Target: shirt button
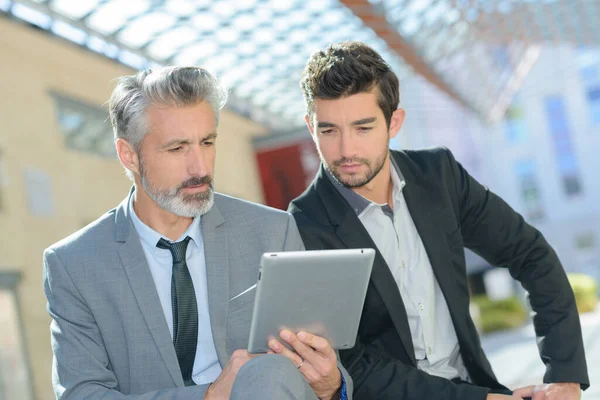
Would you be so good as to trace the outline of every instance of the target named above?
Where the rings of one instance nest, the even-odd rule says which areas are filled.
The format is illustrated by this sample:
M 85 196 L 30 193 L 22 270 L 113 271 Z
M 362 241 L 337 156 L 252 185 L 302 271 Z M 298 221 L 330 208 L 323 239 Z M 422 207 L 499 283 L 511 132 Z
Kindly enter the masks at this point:
M 432 350 L 430 346 L 429 347 L 428 345 L 427 350 L 428 355 L 431 355 L 432 354 Z
M 419 310 L 423 311 L 424 309 L 424 305 L 420 303 L 418 305 Z
M 404 261 L 402 259 L 401 263 L 401 267 L 404 269 L 406 266 Z

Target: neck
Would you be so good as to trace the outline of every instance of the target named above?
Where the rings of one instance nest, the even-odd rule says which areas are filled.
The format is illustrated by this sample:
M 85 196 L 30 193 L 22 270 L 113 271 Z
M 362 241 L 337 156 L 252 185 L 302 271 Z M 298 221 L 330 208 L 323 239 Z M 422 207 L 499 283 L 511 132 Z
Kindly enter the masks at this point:
M 382 204 L 386 203 L 392 207 L 393 207 L 392 197 L 393 187 L 391 176 L 391 165 L 389 155 L 386 159 L 382 168 L 374 178 L 366 185 L 352 189 L 352 190 L 371 201 L 378 204 Z
M 136 188 L 134 192 L 134 199 L 133 208 L 136 214 L 141 221 L 155 231 L 172 241 L 176 240 L 186 231 L 193 221 L 193 218 L 179 216 L 165 210 L 158 206 L 147 194 L 139 184 L 136 184 Z

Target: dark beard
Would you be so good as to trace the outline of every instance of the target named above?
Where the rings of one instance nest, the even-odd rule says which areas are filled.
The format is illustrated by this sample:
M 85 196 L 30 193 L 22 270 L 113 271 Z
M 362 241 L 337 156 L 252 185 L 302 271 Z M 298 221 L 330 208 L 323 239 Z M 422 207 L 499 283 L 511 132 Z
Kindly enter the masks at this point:
M 375 160 L 375 170 L 371 170 L 363 180 L 356 182 L 345 182 L 341 177 L 339 173 L 337 173 L 337 169 L 330 170 L 332 175 L 339 183 L 348 188 L 352 189 L 361 187 L 366 185 L 374 179 L 382 169 L 389 154 L 389 149 L 384 155 L 382 159 Z M 336 167 L 338 167 L 342 164 L 353 162 L 358 162 L 362 164 L 366 165 L 370 167 L 371 163 L 365 159 L 351 159 L 343 158 L 336 161 L 332 164 Z

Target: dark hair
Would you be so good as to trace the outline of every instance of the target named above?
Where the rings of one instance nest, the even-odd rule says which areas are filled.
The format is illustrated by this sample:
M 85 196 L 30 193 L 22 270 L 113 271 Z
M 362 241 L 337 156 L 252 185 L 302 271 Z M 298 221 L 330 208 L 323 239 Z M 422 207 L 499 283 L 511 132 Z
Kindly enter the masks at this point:
M 330 44 L 326 49 L 313 53 L 305 66 L 300 83 L 309 116 L 312 118 L 314 110 L 314 99 L 337 99 L 369 91 L 376 87 L 378 88 L 378 104 L 384 115 L 388 128 L 392 114 L 398 108 L 399 100 L 399 83 L 398 78 L 391 68 L 375 50 L 363 43 L 354 41 Z

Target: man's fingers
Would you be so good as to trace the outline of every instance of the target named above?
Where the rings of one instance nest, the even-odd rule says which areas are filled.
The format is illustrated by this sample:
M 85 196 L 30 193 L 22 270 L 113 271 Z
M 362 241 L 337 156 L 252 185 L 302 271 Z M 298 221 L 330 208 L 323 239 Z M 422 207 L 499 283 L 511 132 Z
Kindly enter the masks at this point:
M 275 339 L 271 339 L 268 343 L 270 347 L 274 353 L 282 355 L 289 359 L 299 370 L 304 376 L 309 383 L 309 384 L 318 380 L 320 376 L 311 363 L 308 359 L 306 359 L 299 354 L 289 349 Z M 296 339 L 299 345 L 304 345 Z
M 269 347 L 273 353 L 282 355 L 289 359 L 297 367 L 302 364 L 303 358 L 299 355 L 289 349 L 281 343 L 275 339 L 271 339 L 268 343 Z
M 280 334 L 281 338 L 289 344 L 295 351 L 298 355 L 312 364 L 315 365 L 317 364 L 319 356 L 313 349 L 302 342 L 298 338 L 294 333 L 288 330 L 282 330 Z
M 297 334 L 297 338 L 303 343 L 313 348 L 318 352 L 322 353 L 325 357 L 329 358 L 336 355 L 329 343 L 325 338 L 321 337 L 302 331 Z
M 513 396 L 515 396 L 518 398 L 533 397 L 534 391 L 536 387 L 535 385 L 525 387 L 514 390 L 513 392 Z
M 546 392 L 540 391 L 541 392 L 536 392 L 531 398 L 531 400 L 544 400 L 548 399 L 547 394 Z

